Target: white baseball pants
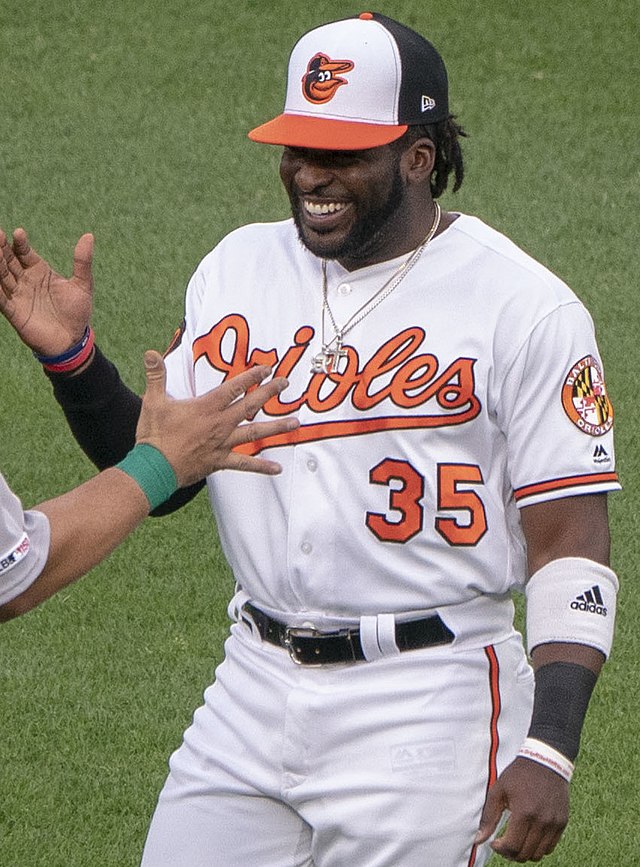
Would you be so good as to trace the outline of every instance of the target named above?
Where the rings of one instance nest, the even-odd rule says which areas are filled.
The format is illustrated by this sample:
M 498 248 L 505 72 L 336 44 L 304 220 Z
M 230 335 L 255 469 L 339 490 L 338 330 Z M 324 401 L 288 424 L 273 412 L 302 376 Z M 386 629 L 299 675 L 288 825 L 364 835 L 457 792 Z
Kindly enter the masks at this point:
M 234 624 L 226 646 L 226 656 L 170 763 L 170 772 L 159 798 L 144 851 L 142 867 L 450 867 L 480 867 L 488 862 L 490 848 L 474 851 L 473 843 L 490 778 L 512 761 L 525 736 L 530 721 L 534 680 L 518 635 L 486 648 L 455 650 L 449 646 L 413 651 L 371 662 L 306 669 L 293 664 L 286 651 L 261 642 L 244 624 Z

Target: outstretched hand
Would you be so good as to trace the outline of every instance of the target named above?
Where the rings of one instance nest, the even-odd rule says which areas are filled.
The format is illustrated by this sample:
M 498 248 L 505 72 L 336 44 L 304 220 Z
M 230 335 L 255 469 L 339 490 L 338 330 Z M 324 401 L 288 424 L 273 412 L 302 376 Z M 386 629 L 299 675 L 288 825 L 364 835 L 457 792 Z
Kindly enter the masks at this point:
M 74 250 L 72 278 L 66 278 L 54 271 L 49 264 L 30 247 L 28 236 L 24 229 L 20 228 L 13 233 L 13 243 L 10 244 L 4 231 L 0 228 L 0 310 L 13 326 L 25 344 L 40 355 L 57 356 L 73 346 L 82 338 L 92 312 L 92 265 L 94 238 L 91 234 L 82 234 Z
M 280 465 L 274 461 L 233 452 L 234 447 L 255 440 L 292 430 L 298 427 L 298 421 L 292 417 L 264 422 L 250 421 L 267 400 L 283 391 L 289 383 L 281 377 L 259 385 L 272 372 L 265 366 L 254 367 L 231 379 L 204 395 L 184 400 L 176 400 L 166 396 L 166 370 L 162 356 L 157 352 L 150 350 L 145 353 L 146 388 L 136 434 L 136 442 L 151 444 L 159 449 L 172 466 L 180 487 L 195 483 L 216 470 L 231 469 L 274 475 L 281 471 Z
M 566 826 L 569 816 L 569 784 L 555 772 L 527 758 L 517 758 L 502 773 L 489 791 L 482 815 L 479 831 L 475 842 L 479 844 L 488 840 L 495 831 L 504 811 L 510 811 L 506 832 L 491 843 L 491 847 L 505 859 L 521 863 L 529 861 L 539 861 L 555 848 Z

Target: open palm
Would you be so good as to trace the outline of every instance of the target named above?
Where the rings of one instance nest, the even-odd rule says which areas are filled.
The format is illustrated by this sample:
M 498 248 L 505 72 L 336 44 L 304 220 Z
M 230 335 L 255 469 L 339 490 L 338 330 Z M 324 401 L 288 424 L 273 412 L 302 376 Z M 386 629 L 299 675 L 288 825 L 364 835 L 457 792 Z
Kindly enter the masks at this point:
M 72 278 L 66 278 L 54 271 L 49 264 L 30 247 L 27 233 L 22 229 L 15 229 L 11 246 L 4 232 L 0 228 L 0 310 L 13 326 L 25 344 L 41 355 L 54 356 L 62 353 L 81 339 L 91 317 L 93 280 L 92 276 L 93 238 L 92 234 L 84 234 L 77 243 L 74 252 Z

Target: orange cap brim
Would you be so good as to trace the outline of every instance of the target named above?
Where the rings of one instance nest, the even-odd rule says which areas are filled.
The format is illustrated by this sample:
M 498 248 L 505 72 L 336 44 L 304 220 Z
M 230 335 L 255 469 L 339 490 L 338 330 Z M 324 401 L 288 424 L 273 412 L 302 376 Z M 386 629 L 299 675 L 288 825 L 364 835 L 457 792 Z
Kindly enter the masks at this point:
M 408 125 L 383 125 L 332 119 L 323 117 L 291 114 L 282 114 L 274 119 L 250 131 L 247 136 L 252 140 L 263 143 L 286 146 L 330 150 L 362 150 L 391 143 L 401 137 L 408 128 Z

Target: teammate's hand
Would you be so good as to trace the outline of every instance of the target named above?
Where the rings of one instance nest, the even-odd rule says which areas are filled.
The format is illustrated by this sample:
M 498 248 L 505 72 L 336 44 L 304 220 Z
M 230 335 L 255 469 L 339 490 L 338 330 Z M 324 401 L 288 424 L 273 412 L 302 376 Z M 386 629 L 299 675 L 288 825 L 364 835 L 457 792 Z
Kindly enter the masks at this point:
M 292 430 L 299 426 L 298 420 L 292 417 L 265 422 L 249 422 L 268 399 L 283 391 L 289 383 L 283 378 L 277 378 L 265 384 L 259 385 L 271 371 L 265 366 L 254 367 L 231 379 L 206 394 L 186 400 L 174 400 L 166 395 L 166 370 L 161 354 L 150 350 L 144 356 L 147 385 L 136 433 L 136 442 L 152 444 L 161 451 L 172 466 L 180 487 L 191 484 L 220 469 L 232 469 L 274 475 L 281 471 L 280 465 L 274 461 L 232 452 L 234 447 L 254 440 Z
M 510 815 L 505 833 L 491 843 L 491 847 L 505 859 L 517 862 L 539 861 L 555 848 L 566 826 L 569 816 L 569 784 L 556 773 L 537 763 L 525 758 L 517 758 L 499 777 L 489 791 L 483 811 L 479 830 L 475 843 L 484 843 L 494 833 L 504 811 L 508 810 Z
M 26 231 L 19 227 L 13 234 L 13 244 L 9 244 L 6 234 L 0 228 L 0 310 L 14 327 L 25 344 L 41 355 L 55 356 L 63 353 L 82 338 L 92 312 L 92 263 L 94 239 L 91 234 L 83 234 L 75 246 L 73 261 L 73 274 L 71 278 L 61 276 L 31 248 Z

